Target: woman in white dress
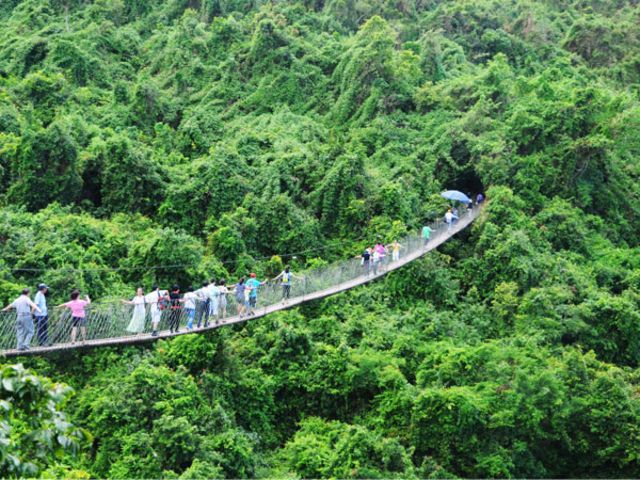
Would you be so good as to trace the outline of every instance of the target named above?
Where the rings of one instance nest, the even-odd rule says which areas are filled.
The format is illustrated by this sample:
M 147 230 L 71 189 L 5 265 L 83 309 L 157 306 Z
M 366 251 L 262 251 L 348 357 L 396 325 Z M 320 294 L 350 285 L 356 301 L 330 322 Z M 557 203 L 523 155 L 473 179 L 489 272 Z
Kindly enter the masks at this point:
M 123 300 L 123 303 L 134 306 L 133 310 L 133 314 L 130 322 L 126 329 L 129 332 L 139 334 L 143 332 L 145 327 L 146 305 L 143 289 L 139 287 L 136 292 L 136 296 L 131 301 Z

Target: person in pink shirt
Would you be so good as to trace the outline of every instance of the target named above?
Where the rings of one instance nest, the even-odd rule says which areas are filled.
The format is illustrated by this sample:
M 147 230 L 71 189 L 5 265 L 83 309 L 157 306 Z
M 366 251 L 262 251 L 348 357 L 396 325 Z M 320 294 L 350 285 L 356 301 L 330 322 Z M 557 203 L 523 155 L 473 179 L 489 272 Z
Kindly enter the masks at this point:
M 85 307 L 92 302 L 87 294 L 84 301 L 79 299 L 80 293 L 78 290 L 74 290 L 70 295 L 71 301 L 58 306 L 58 308 L 67 308 L 71 310 L 72 322 L 71 339 L 71 343 L 75 344 L 78 326 L 80 327 L 83 340 L 83 344 L 86 340 L 86 316 Z

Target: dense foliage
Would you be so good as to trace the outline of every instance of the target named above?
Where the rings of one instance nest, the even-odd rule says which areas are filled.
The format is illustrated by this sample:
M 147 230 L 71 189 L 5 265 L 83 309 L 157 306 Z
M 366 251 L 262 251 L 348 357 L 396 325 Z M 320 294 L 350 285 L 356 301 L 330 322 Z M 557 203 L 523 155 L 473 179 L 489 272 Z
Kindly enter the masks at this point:
M 438 193 L 445 188 L 487 192 L 491 202 L 472 228 L 437 252 L 374 285 L 250 324 L 139 348 L 112 349 L 28 361 L 36 371 L 71 385 L 77 393 L 62 405 L 74 423 L 93 435 L 79 456 L 57 456 L 47 450 L 26 470 L 5 460 L 15 447 L 0 441 L 3 475 L 47 474 L 126 478 L 193 478 L 267 476 L 328 477 L 636 477 L 640 475 L 640 243 L 640 6 L 634 1 L 565 0 L 555 1 L 281 0 L 4 0 L 0 7 L 0 300 L 7 301 L 24 286 L 45 280 L 59 299 L 74 285 L 100 298 L 129 294 L 135 284 L 196 282 L 211 276 L 235 278 L 251 269 L 263 274 L 291 260 L 296 270 L 356 253 L 376 236 L 388 240 L 441 214 L 444 204 Z M 28 419 L 29 405 L 13 406 L 18 432 L 29 419 L 38 433 L 50 418 Z M 26 439 L 16 451 L 33 451 Z

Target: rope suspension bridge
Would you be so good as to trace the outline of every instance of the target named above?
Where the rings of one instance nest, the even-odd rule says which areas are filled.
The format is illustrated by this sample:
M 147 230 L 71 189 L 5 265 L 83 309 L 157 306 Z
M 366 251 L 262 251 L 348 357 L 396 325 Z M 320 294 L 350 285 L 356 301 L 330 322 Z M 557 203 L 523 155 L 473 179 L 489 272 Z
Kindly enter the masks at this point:
M 400 258 L 394 261 L 389 254 L 374 268 L 364 268 L 359 258 L 353 258 L 299 274 L 300 279 L 292 282 L 290 299 L 283 303 L 282 286 L 272 283 L 261 286 L 258 295 L 259 301 L 251 316 L 239 316 L 234 296 L 230 293 L 225 317 L 210 317 L 208 326 L 186 330 L 187 316 L 184 308 L 173 310 L 167 309 L 162 312 L 161 329 L 157 335 L 151 335 L 149 305 L 145 306 L 147 327 L 143 333 L 131 333 L 127 329 L 132 317 L 134 307 L 120 302 L 91 303 L 86 309 L 87 340 L 70 343 L 72 320 L 69 310 L 65 308 L 49 308 L 47 336 L 47 345 L 38 346 L 38 332 L 36 331 L 29 350 L 16 350 L 16 313 L 11 311 L 0 313 L 0 351 L 7 357 L 27 355 L 41 355 L 55 352 L 98 347 L 137 344 L 182 335 L 202 332 L 259 318 L 278 311 L 288 309 L 304 303 L 334 295 L 375 280 L 414 261 L 439 246 L 471 224 L 480 214 L 482 208 L 478 207 L 463 210 L 458 220 L 451 225 L 439 220 L 430 225 L 432 234 L 426 243 L 421 235 L 410 235 L 398 241 L 402 247 Z M 175 322 L 177 315 L 181 329 L 177 332 L 168 330 L 170 315 Z M 197 304 L 197 310 L 202 306 Z

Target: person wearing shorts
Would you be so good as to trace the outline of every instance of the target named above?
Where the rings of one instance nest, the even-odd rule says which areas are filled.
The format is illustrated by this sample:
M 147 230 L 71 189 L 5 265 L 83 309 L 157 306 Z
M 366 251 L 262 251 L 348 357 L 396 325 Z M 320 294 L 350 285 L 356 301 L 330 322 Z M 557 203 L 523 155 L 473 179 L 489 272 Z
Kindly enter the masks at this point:
M 246 283 L 248 290 L 248 299 L 249 315 L 253 315 L 255 314 L 254 310 L 257 305 L 258 295 L 258 291 L 260 287 L 266 283 L 258 281 L 255 273 L 250 273 L 250 278 Z
M 244 316 L 247 306 L 245 299 L 246 286 L 245 281 L 245 277 L 241 277 L 238 282 L 235 286 L 235 290 L 234 291 L 238 307 L 238 314 L 241 319 Z
M 84 301 L 79 299 L 80 293 L 77 289 L 71 293 L 69 302 L 59 305 L 58 308 L 68 308 L 71 312 L 72 320 L 71 339 L 71 343 L 75 344 L 77 336 L 77 331 L 79 326 L 82 335 L 83 343 L 86 341 L 87 333 L 86 326 L 87 322 L 86 317 L 85 307 L 92 302 L 87 294 Z

